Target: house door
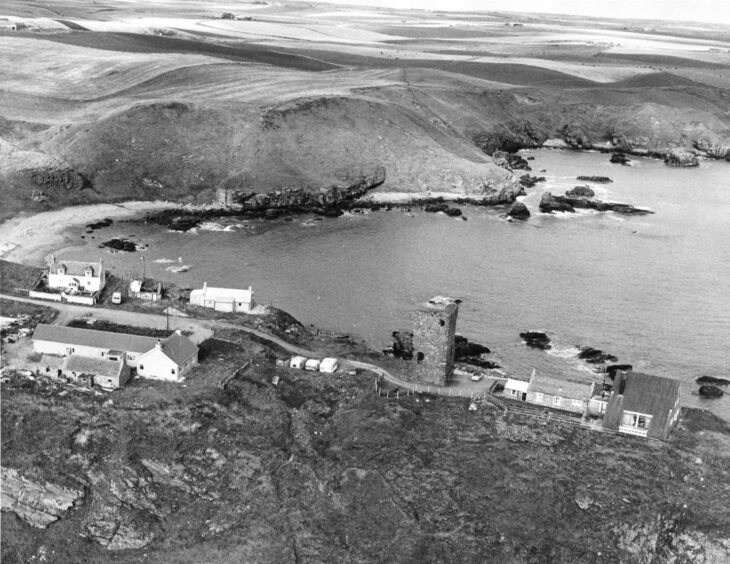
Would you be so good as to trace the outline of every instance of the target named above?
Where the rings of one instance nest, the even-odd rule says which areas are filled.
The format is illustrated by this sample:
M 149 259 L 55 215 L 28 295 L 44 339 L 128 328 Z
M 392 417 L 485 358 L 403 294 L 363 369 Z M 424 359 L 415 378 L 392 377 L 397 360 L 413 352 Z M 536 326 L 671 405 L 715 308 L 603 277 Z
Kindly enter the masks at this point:
M 527 394 L 524 391 L 521 396 L 521 400 L 524 401 L 526 401 Z

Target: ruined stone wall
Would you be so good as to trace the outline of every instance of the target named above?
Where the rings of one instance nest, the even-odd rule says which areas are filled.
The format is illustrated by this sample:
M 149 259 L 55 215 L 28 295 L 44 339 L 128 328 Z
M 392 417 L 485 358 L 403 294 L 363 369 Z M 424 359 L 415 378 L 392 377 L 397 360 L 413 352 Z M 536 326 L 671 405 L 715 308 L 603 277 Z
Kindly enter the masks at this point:
M 439 308 L 415 311 L 412 315 L 414 327 L 413 332 L 413 347 L 414 355 L 409 367 L 408 379 L 413 382 L 428 383 L 443 386 L 453 370 L 455 347 L 455 333 L 458 310 L 458 304 L 449 304 Z

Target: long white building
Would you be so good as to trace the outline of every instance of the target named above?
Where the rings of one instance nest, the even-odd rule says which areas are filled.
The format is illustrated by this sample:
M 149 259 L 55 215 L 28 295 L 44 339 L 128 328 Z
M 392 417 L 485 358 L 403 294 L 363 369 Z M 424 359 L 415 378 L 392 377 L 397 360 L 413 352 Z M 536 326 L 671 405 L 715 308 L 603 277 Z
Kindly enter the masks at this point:
M 236 289 L 213 287 L 209 287 L 206 281 L 202 289 L 196 289 L 191 291 L 189 304 L 198 306 L 211 308 L 223 312 L 239 312 L 250 313 L 254 307 L 253 292 L 252 287 L 245 289 Z

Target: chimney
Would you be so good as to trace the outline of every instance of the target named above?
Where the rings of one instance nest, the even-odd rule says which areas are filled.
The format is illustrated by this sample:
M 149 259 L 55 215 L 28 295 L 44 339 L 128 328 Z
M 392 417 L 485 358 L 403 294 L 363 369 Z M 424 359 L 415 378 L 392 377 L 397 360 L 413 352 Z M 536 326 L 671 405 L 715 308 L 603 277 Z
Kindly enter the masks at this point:
M 176 329 L 175 332 L 175 334 L 182 336 L 182 330 L 180 329 Z
M 162 343 L 160 339 L 157 339 L 155 346 L 157 349 L 161 349 L 162 347 Z

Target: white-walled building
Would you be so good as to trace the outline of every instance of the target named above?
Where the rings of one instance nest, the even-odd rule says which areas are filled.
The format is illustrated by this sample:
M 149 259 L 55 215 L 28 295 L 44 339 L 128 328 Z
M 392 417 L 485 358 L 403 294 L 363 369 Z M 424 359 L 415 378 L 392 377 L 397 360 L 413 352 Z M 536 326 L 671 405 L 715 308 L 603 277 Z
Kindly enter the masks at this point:
M 198 363 L 198 346 L 177 331 L 165 340 L 157 340 L 153 348 L 138 358 L 137 365 L 137 375 L 144 377 L 169 381 L 180 381 L 191 368 Z
M 61 357 L 80 357 L 121 362 L 137 369 L 137 374 L 144 377 L 178 382 L 198 361 L 198 346 L 178 331 L 163 340 L 151 337 L 54 325 L 39 324 L 36 328 L 33 337 L 34 351 L 46 355 L 53 355 Z
M 63 290 L 72 293 L 86 293 L 90 294 L 101 291 L 106 283 L 106 273 L 102 258 L 99 262 L 66 261 L 58 260 L 52 254 L 49 267 L 47 284 L 49 288 Z
M 254 307 L 253 292 L 252 287 L 245 289 L 236 289 L 209 287 L 205 282 L 203 288 L 191 291 L 190 296 L 190 304 L 214 309 L 218 311 L 229 312 L 237 312 L 250 313 Z

